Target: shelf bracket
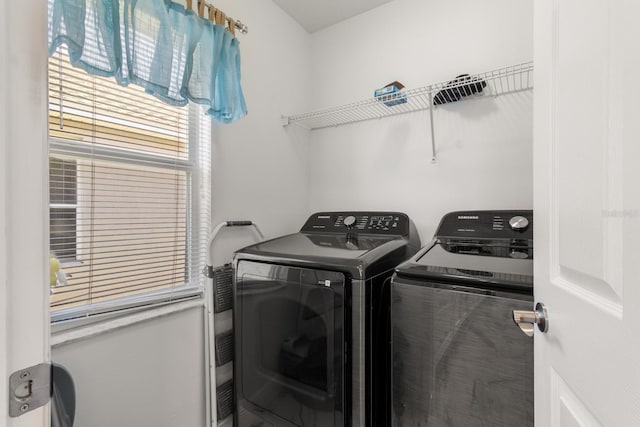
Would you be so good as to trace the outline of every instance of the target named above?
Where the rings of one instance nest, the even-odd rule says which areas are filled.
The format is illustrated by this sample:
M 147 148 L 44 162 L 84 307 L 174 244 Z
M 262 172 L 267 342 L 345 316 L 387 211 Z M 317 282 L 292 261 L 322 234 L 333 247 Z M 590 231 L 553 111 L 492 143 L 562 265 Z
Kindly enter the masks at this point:
M 284 128 L 284 126 L 288 126 L 290 123 L 289 116 L 281 115 L 281 124 Z
M 433 101 L 433 93 L 430 91 L 428 95 L 429 99 L 429 108 L 430 128 L 431 140 L 432 154 L 432 158 L 430 162 L 435 163 L 437 159 L 436 154 L 435 138 L 433 113 L 435 108 Z

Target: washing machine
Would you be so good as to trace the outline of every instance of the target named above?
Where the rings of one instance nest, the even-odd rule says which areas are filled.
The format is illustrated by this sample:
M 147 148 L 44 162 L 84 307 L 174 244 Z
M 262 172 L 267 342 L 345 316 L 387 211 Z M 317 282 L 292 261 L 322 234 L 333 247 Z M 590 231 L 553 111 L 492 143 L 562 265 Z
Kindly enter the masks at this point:
M 240 427 L 260 426 L 297 427 L 389 426 L 391 418 L 390 279 L 395 267 L 419 250 L 420 242 L 414 225 L 407 215 L 397 212 L 322 212 L 311 215 L 299 232 L 243 248 L 234 254 L 234 339 L 235 345 L 234 378 L 236 411 L 234 421 Z
M 533 305 L 533 216 L 530 210 L 508 211 L 467 211 L 450 213 L 443 217 L 432 241 L 406 262 L 398 266 L 392 280 L 392 355 L 393 361 L 392 392 L 393 426 L 432 427 L 529 427 L 534 425 L 533 385 L 533 339 L 525 335 L 512 321 L 512 310 L 531 310 Z

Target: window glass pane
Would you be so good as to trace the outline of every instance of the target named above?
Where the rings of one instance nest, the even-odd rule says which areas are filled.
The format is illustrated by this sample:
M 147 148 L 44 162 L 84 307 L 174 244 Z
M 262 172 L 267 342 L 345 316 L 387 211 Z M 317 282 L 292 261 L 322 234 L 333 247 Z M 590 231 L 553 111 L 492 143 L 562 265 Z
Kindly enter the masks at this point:
M 120 87 L 112 79 L 92 76 L 71 66 L 63 48 L 49 60 L 50 226 L 50 251 L 62 262 L 63 276 L 52 289 L 51 304 L 53 311 L 81 307 L 91 304 L 125 298 L 124 305 L 131 296 L 204 284 L 201 272 L 206 259 L 206 244 L 210 219 L 210 123 L 199 110 L 165 104 L 136 86 Z
M 76 260 L 76 208 L 50 208 L 50 250 L 60 261 Z
M 49 164 L 50 204 L 70 204 L 75 205 L 77 201 L 76 194 L 76 161 L 67 161 L 56 158 L 51 158 Z
M 187 189 L 188 177 L 186 172 L 128 165 L 115 162 L 78 161 L 77 256 L 80 263 L 65 268 L 68 285 L 57 289 L 52 299 L 52 307 L 80 305 L 97 302 L 116 297 L 129 296 L 155 289 L 161 289 L 184 285 L 186 280 L 187 246 Z

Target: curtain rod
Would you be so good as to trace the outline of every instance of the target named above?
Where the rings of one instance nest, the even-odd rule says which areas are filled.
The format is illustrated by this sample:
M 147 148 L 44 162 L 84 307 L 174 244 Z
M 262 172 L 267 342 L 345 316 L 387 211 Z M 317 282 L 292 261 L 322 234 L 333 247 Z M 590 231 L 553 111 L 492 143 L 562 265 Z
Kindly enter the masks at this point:
M 227 25 L 229 31 L 235 35 L 235 30 L 238 29 L 243 34 L 248 34 L 248 27 L 239 20 L 234 20 L 233 18 L 226 16 L 226 14 L 212 5 L 207 3 L 203 0 L 197 0 L 197 11 L 199 16 L 204 19 L 205 17 L 205 8 L 208 8 L 208 19 L 218 25 Z M 186 0 L 186 10 L 193 10 L 193 0 Z

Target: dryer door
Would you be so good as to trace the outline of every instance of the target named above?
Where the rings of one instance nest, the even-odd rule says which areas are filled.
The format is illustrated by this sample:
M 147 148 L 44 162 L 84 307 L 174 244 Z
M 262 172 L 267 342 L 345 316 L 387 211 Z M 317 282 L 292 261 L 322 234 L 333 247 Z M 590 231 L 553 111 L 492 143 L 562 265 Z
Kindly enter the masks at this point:
M 279 426 L 307 426 L 311 425 L 344 426 L 344 361 L 345 277 L 343 273 L 241 260 L 237 264 L 235 291 L 236 394 L 238 426 L 250 426 L 259 421 Z

